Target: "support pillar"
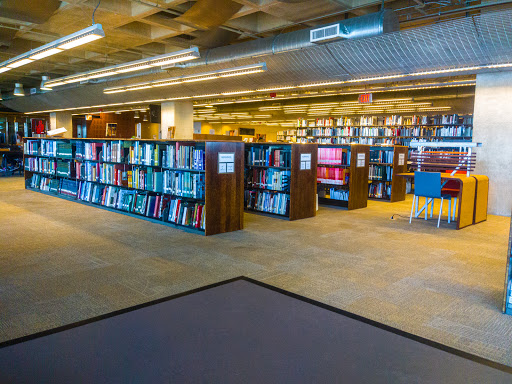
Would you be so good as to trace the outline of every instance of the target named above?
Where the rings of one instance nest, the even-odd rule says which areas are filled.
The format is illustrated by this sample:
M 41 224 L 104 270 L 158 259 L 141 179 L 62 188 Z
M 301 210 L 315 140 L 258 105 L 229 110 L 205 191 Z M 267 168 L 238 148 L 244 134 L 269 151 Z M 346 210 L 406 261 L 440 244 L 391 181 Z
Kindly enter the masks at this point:
M 58 128 L 64 127 L 68 130 L 62 136 L 65 138 L 72 138 L 73 133 L 72 120 L 72 114 L 69 112 L 51 112 L 50 115 L 50 129 L 52 130 Z
M 488 213 L 497 215 L 510 216 L 512 205 L 511 193 L 512 189 L 512 122 L 510 115 L 512 108 L 512 71 L 503 71 L 499 72 L 477 74 L 476 81 L 474 115 L 473 141 L 482 143 L 483 147 L 477 149 L 477 164 L 474 173 L 489 176 L 489 190 Z
M 161 139 L 171 138 L 168 135 L 168 127 L 175 127 L 174 139 L 193 139 L 194 128 L 193 115 L 193 103 L 190 101 L 180 101 L 178 102 L 166 102 L 161 104 Z

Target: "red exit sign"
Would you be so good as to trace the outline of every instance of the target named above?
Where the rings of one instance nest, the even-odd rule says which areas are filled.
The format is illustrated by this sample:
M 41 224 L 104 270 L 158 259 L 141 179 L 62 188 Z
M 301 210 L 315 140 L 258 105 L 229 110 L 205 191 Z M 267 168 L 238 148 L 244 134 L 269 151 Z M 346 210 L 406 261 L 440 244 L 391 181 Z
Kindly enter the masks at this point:
M 366 93 L 368 94 L 361 94 L 358 99 L 359 103 L 371 103 L 372 101 L 372 94 L 370 93 Z

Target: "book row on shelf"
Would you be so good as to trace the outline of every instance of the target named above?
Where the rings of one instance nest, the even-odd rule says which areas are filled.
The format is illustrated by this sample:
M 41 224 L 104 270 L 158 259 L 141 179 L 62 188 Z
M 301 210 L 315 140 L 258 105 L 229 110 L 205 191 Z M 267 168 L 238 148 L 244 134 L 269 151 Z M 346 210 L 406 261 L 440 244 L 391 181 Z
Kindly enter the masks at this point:
M 368 197 L 372 198 L 383 199 L 390 199 L 391 195 L 391 184 L 387 184 L 382 182 L 377 182 L 379 183 L 369 183 Z
M 285 216 L 289 214 L 290 196 L 289 194 L 277 192 L 253 190 L 245 190 L 245 205 L 248 210 L 253 210 Z
M 347 201 L 347 203 L 349 199 L 349 195 L 350 191 L 345 189 L 341 189 L 333 187 L 329 188 L 329 194 L 328 198 L 335 200 L 342 201 Z
M 392 164 L 394 160 L 394 152 L 393 150 L 371 149 L 370 150 L 370 162 L 389 164 Z
M 291 172 L 290 170 L 264 169 L 253 168 L 246 170 L 245 177 L 246 188 L 256 188 L 267 189 L 277 191 L 289 192 Z
M 319 183 L 339 185 L 349 185 L 350 170 L 346 168 L 339 168 L 323 167 L 319 166 L 317 169 L 317 182 Z
M 444 125 L 473 124 L 473 119 L 472 115 L 464 115 L 453 114 L 449 115 L 440 115 L 432 116 L 422 115 L 404 116 L 398 115 L 382 116 L 362 116 L 358 118 L 344 116 L 339 118 L 321 118 L 314 120 L 298 119 L 296 126 L 301 128 L 304 127 L 332 127 L 355 126 L 371 126 L 384 125 L 388 126 L 399 125 Z
M 393 168 L 392 166 L 384 165 L 380 165 L 370 164 L 369 167 L 369 180 L 392 181 L 393 173 Z
M 280 146 L 276 146 L 260 147 L 250 146 L 246 152 L 246 165 L 255 166 L 263 166 L 284 167 L 289 168 L 291 165 L 291 151 L 285 149 L 283 150 Z
M 344 148 L 318 148 L 318 164 L 331 165 L 343 165 L 350 166 L 350 158 L 348 149 Z
M 202 230 L 205 228 L 205 214 L 204 203 L 193 202 L 167 194 L 150 193 L 146 191 L 134 190 L 91 182 L 66 179 L 57 179 L 34 173 L 27 181 L 31 188 L 75 198 L 87 202 L 136 214 Z
M 299 137 L 305 137 L 309 136 L 318 137 L 467 137 L 472 136 L 473 130 L 471 126 L 464 125 L 454 126 L 432 127 L 397 128 L 381 127 L 354 127 L 348 126 L 341 128 L 331 128 L 325 127 L 297 129 L 295 134 Z
M 107 142 L 93 142 L 75 141 L 75 160 L 106 162 L 152 166 L 158 166 L 166 168 L 177 168 L 199 170 L 205 170 L 205 151 L 201 144 L 188 143 L 182 144 L 178 142 L 171 144 L 148 143 L 139 141 L 120 140 Z M 54 140 L 46 140 L 27 140 L 24 144 L 25 154 L 39 156 L 73 158 L 73 144 L 69 142 L 58 142 Z

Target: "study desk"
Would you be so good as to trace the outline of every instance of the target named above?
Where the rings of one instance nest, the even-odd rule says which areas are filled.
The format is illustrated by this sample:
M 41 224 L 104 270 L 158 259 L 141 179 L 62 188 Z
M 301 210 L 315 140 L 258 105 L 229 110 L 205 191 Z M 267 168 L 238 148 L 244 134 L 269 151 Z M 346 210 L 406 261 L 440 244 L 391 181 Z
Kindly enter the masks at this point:
M 459 182 L 458 207 L 457 230 L 480 222 L 486 220 L 487 214 L 488 188 L 488 177 L 483 175 L 473 175 L 469 176 L 463 175 L 452 175 L 445 173 L 441 173 L 441 181 L 444 182 L 452 180 Z M 405 178 L 414 179 L 414 173 L 401 173 L 397 175 Z

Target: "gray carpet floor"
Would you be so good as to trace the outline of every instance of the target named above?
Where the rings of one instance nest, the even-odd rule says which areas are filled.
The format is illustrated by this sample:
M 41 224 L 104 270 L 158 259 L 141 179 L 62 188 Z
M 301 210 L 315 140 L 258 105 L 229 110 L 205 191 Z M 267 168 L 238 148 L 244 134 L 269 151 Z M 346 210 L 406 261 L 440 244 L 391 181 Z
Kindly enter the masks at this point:
M 316 217 L 292 222 L 253 214 L 245 214 L 245 230 L 208 237 L 25 190 L 22 178 L 0 178 L 0 342 L 80 320 L 238 276 L 243 275 L 488 359 L 512 366 L 512 317 L 501 313 L 508 235 L 510 218 L 490 216 L 486 222 L 457 231 L 445 222 L 437 229 L 437 220 L 415 220 L 411 225 L 406 218 L 389 219 L 394 212 L 408 216 L 411 200 L 394 204 L 372 201 L 366 209 L 352 211 L 321 207 Z

